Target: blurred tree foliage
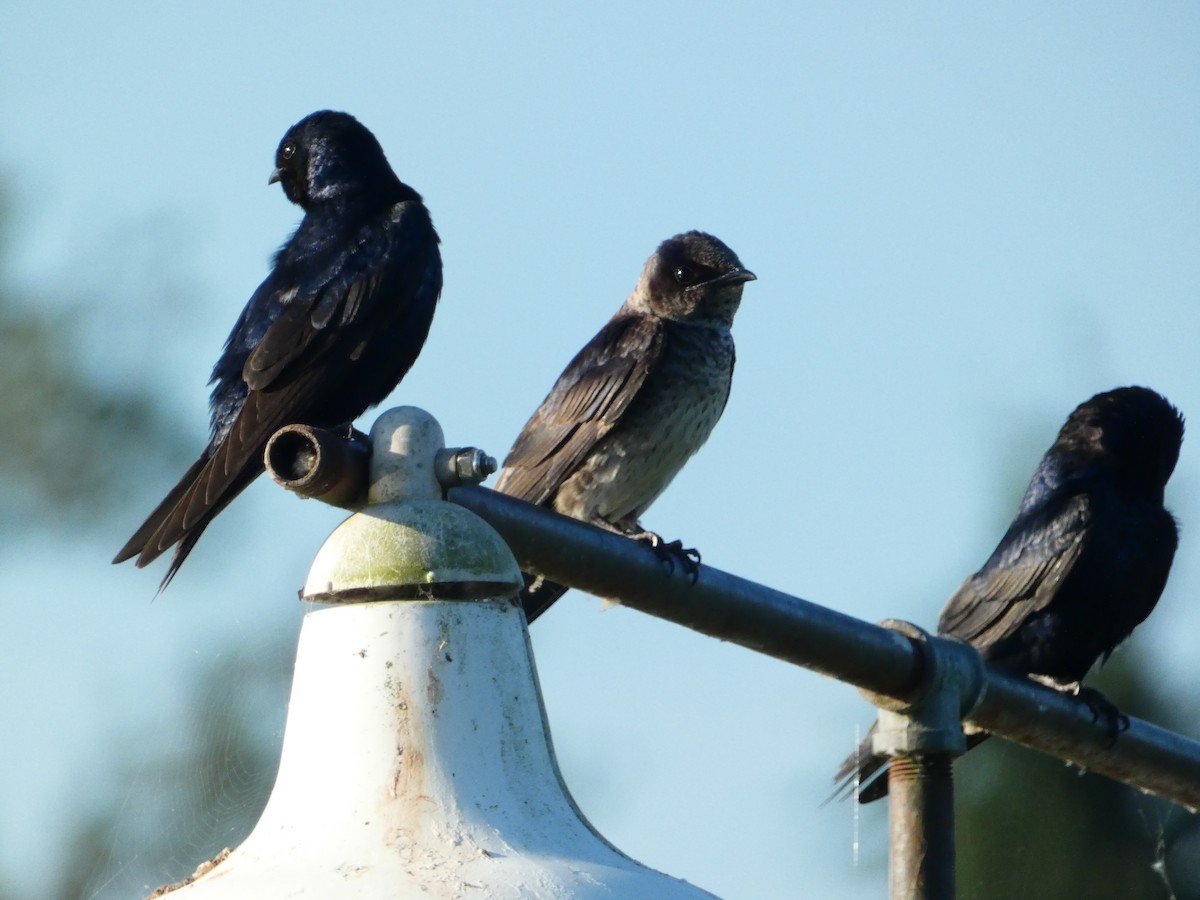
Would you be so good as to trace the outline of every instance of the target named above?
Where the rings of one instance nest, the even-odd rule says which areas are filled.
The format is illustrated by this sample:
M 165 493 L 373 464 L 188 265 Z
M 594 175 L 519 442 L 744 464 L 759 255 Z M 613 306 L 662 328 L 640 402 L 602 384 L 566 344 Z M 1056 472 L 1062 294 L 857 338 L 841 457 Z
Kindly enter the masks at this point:
M 177 435 L 156 383 L 128 374 L 137 367 L 115 366 L 152 341 L 151 333 L 161 323 L 146 311 L 158 295 L 150 287 L 159 273 L 135 273 L 143 281 L 132 302 L 106 307 L 106 296 L 123 295 L 118 287 L 77 299 L 87 288 L 58 282 L 54 272 L 28 286 L 17 286 L 11 237 L 21 223 L 0 175 L 0 535 L 7 550 L 12 538 L 35 528 L 61 541 L 78 542 L 82 526 L 103 524 L 120 507 L 149 503 L 142 493 L 155 492 L 184 466 L 194 434 Z M 85 888 L 84 879 L 127 846 L 117 838 L 122 806 L 131 803 L 153 818 L 143 819 L 160 842 L 170 835 L 173 809 L 153 802 L 215 808 L 212 796 L 201 802 L 179 795 L 190 790 L 215 791 L 244 764 L 265 775 L 266 788 L 256 781 L 252 793 L 264 796 L 271 781 L 277 747 L 247 761 L 262 745 L 262 715 L 249 716 L 220 732 L 221 709 L 205 706 L 194 746 L 174 750 L 125 779 L 133 783 L 126 801 L 116 797 L 104 812 L 76 825 L 71 856 L 62 861 L 62 885 L 53 895 L 66 898 L 101 896 L 94 882 Z M 139 873 L 144 862 L 160 871 L 183 872 L 183 863 L 168 867 L 159 846 L 147 837 L 122 864 Z M 225 757 L 207 781 L 176 769 L 221 740 Z M 20 873 L 0 873 L 0 900 L 29 897 L 17 888 Z M 258 815 L 252 804 L 238 806 L 234 830 Z M 170 353 L 160 345 L 143 354 L 148 371 L 161 366 L 151 355 Z M 265 719 L 281 718 L 284 698 L 276 696 Z M 83 812 L 69 808 L 62 812 L 64 829 Z M 125 890 L 108 896 L 138 896 L 126 881 L 113 880 Z M 157 785 L 150 799 L 139 795 L 149 777 Z M 249 690 L 270 681 L 250 671 Z M 75 275 L 88 270 L 88 261 L 72 260 Z M 145 758 L 122 747 L 113 749 L 124 758 Z M 114 735 L 97 740 L 98 749 L 123 738 Z M 127 323 L 148 321 L 135 336 Z M 204 830 L 192 821 L 188 834 L 200 835 Z M 243 665 L 233 668 L 231 678 L 248 668 Z
M 182 448 L 177 447 L 151 391 L 141 384 L 103 384 L 90 377 L 79 361 L 88 318 L 70 304 L 45 302 L 43 297 L 22 296 L 10 279 L 8 229 L 13 213 L 6 193 L 0 188 L 0 455 L 0 527 L 14 522 L 42 524 L 76 523 L 100 517 L 122 495 L 130 473 L 161 455 L 183 458 Z M 129 352 L 127 347 L 113 347 L 113 353 Z
M 964 900 L 1062 900 L 1068 898 L 1102 900 L 1200 900 L 1200 816 L 1103 777 L 1086 773 L 1033 751 L 993 739 L 956 764 L 958 896 Z M 1188 735 L 1196 734 L 1197 708 L 1192 701 L 1166 697 L 1150 680 L 1156 667 L 1139 654 L 1137 641 L 1117 653 L 1089 683 L 1101 689 L 1125 712 Z

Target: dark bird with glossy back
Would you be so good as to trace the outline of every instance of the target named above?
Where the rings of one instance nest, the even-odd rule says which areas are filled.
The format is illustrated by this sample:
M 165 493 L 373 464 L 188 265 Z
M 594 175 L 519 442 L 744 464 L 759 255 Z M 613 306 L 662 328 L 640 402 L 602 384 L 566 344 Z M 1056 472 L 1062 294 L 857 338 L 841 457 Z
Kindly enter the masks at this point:
M 213 518 L 264 470 L 263 449 L 274 432 L 288 423 L 340 428 L 386 397 L 406 374 L 423 347 L 442 286 L 442 268 L 436 231 L 419 194 L 396 177 L 374 135 L 346 112 L 319 111 L 294 124 L 279 144 L 270 183 L 280 182 L 286 197 L 305 211 L 299 226 L 275 256 L 273 269 L 243 309 L 212 372 L 211 437 L 203 453 L 116 556 L 116 563 L 136 557 L 136 566 L 145 566 L 172 546 L 176 548 L 159 590 L 168 584 Z
M 1097 661 L 1103 661 L 1152 612 L 1165 586 L 1177 546 L 1177 525 L 1164 506 L 1164 491 L 1180 452 L 1184 428 L 1182 415 L 1163 396 L 1143 387 L 1126 387 L 1093 396 L 1072 413 L 1036 469 L 1012 524 L 986 563 L 957 590 L 941 613 L 937 631 L 972 643 L 987 664 L 1016 675 L 1028 676 L 1065 692 L 1083 693 L 1096 713 L 1119 719 L 1115 709 L 1102 695 L 1078 684 Z M 886 758 L 872 753 L 870 733 L 834 776 L 844 790 L 857 782 L 859 802 L 869 802 L 887 794 Z M 986 738 L 986 732 L 968 735 L 969 748 Z
M 643 530 L 638 520 L 712 432 L 728 400 L 735 358 L 731 326 L 741 301 L 744 284 L 756 278 L 724 243 L 709 234 L 693 231 L 665 240 L 647 261 L 635 289 L 613 317 L 571 361 L 515 441 L 494 489 L 609 530 L 645 540 L 669 553 L 687 554 L 677 542 L 663 544 L 656 534 Z M 526 574 L 521 600 L 528 622 L 533 621 L 566 591 L 566 587 Z

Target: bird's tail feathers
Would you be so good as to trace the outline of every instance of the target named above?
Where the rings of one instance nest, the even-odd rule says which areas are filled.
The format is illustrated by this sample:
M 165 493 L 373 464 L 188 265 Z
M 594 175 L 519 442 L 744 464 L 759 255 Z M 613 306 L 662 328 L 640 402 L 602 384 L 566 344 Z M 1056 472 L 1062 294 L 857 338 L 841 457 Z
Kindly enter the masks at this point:
M 153 549 L 151 545 L 152 539 L 179 504 L 181 499 L 194 484 L 211 455 L 206 451 L 187 471 L 161 502 L 157 505 L 144 522 L 116 555 L 112 562 L 118 564 L 138 556 L 136 566 L 143 567 L 161 554 L 166 547 Z
M 877 729 L 877 722 L 871 728 L 865 737 L 856 748 L 843 762 L 834 777 L 836 788 L 824 803 L 854 795 L 859 803 L 868 803 L 879 799 L 887 794 L 887 758 L 874 753 L 872 747 L 874 735 Z
M 215 454 L 207 451 L 189 469 L 113 560 L 115 564 L 137 556 L 135 564 L 139 569 L 147 566 L 172 547 L 176 546 L 167 571 L 159 587 L 159 592 L 166 588 L 206 528 L 218 514 L 264 470 L 261 462 L 230 471 L 225 463 L 229 448 L 227 442 L 218 448 Z

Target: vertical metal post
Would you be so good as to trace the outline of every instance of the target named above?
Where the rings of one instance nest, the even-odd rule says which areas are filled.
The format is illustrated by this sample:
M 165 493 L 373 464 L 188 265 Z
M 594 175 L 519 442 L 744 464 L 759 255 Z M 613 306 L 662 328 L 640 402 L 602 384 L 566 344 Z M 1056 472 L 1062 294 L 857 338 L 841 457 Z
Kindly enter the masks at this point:
M 889 897 L 893 900 L 953 900 L 955 893 L 955 862 L 952 757 L 950 753 L 928 753 L 892 757 L 888 778 L 890 813 Z
M 891 620 L 881 624 L 911 639 L 921 655 L 923 672 L 920 685 L 906 701 L 864 692 L 881 710 L 872 743 L 872 753 L 889 757 L 890 843 L 889 880 L 891 900 L 954 900 L 955 863 L 952 761 L 967 748 L 961 720 L 982 698 L 986 681 L 982 660 L 970 646 L 954 639 L 933 640 L 929 634 L 909 623 Z

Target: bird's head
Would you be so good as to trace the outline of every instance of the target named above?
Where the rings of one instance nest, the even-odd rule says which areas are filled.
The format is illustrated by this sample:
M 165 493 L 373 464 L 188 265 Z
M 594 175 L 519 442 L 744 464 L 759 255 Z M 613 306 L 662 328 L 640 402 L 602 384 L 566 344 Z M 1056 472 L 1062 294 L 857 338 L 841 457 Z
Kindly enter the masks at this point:
M 736 254 L 720 240 L 704 232 L 692 231 L 669 238 L 661 244 L 647 262 L 630 303 L 640 311 L 679 321 L 713 321 L 730 325 L 741 301 L 743 286 L 746 282 L 756 280 L 756 276 L 742 265 Z
M 1076 409 L 1065 424 L 1060 437 L 1078 446 L 1091 448 L 1090 452 L 1104 460 L 1120 480 L 1160 496 L 1176 465 L 1184 433 L 1183 415 L 1156 391 L 1142 387 L 1123 387 L 1094 396 Z
M 374 135 L 351 115 L 342 112 L 320 111 L 306 117 L 291 127 L 280 142 L 275 159 L 276 167 L 270 176 L 269 183 L 279 182 L 288 198 L 306 210 L 319 203 L 355 194 L 390 193 L 389 189 L 399 183 Z

